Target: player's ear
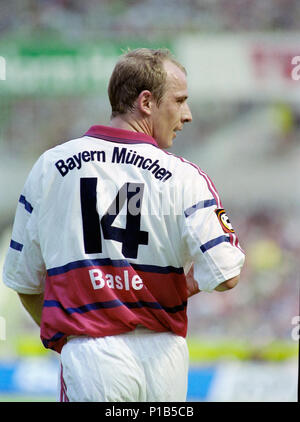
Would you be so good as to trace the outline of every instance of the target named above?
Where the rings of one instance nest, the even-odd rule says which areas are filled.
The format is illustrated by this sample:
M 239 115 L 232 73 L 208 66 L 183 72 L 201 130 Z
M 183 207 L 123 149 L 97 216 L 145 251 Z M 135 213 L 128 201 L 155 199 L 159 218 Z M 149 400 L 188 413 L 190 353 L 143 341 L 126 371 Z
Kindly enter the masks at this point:
M 143 90 L 139 95 L 137 100 L 137 104 L 140 112 L 148 116 L 151 115 L 151 111 L 154 99 L 151 92 L 148 90 Z

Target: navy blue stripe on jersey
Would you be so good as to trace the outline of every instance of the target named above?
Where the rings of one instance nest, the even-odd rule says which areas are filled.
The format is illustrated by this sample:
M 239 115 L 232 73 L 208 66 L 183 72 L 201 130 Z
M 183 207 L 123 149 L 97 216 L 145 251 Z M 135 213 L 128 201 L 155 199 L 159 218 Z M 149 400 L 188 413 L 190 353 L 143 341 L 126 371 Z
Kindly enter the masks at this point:
M 134 263 L 130 264 L 135 270 L 139 271 L 155 273 L 164 274 L 176 273 L 177 274 L 183 274 L 185 270 L 181 267 L 166 266 L 166 267 L 151 265 L 132 264 Z
M 50 342 L 56 341 L 60 340 L 64 335 L 65 337 L 65 333 L 59 332 L 57 332 L 54 336 L 49 339 L 42 339 L 43 344 L 47 349 L 48 347 Z
M 11 239 L 10 246 L 11 248 L 21 252 L 23 248 L 23 244 L 20 243 Z
M 220 236 L 211 240 L 200 246 L 200 248 L 203 253 L 221 243 L 226 242 L 230 242 L 230 238 L 227 236 L 223 235 L 221 236 Z
M 70 315 L 74 313 L 82 314 L 93 310 L 102 309 L 108 309 L 118 307 L 123 305 L 123 303 L 119 300 L 117 299 L 115 300 L 103 302 L 97 302 L 77 307 L 72 307 L 64 308 L 61 304 L 60 302 L 53 300 L 45 300 L 44 303 L 44 307 L 57 307 L 62 309 Z
M 182 305 L 177 305 L 173 307 L 167 307 L 162 305 L 157 302 L 156 302 L 136 301 L 138 302 L 123 302 L 123 305 L 130 309 L 148 307 L 146 308 L 156 309 L 160 309 L 165 311 L 168 313 L 175 313 L 184 310 L 187 304 L 187 302 L 186 301 L 181 304 Z
M 206 200 L 200 201 L 196 204 L 189 208 L 184 211 L 184 214 L 186 218 L 193 214 L 193 213 L 199 209 L 206 208 L 217 204 L 215 199 L 209 199 L 211 200 Z
M 111 260 L 109 257 L 104 259 L 82 260 L 72 262 L 62 266 L 49 269 L 47 271 L 48 276 L 52 276 L 62 274 L 74 269 L 86 267 L 101 266 L 126 267 L 131 267 L 138 271 L 142 271 L 147 272 L 165 274 L 174 273 L 179 274 L 183 274 L 183 268 L 181 267 L 179 268 L 171 266 L 161 267 L 162 266 L 149 265 L 131 264 L 126 260 Z
M 62 266 L 49 269 L 47 271 L 48 276 L 52 276 L 62 274 L 74 269 L 86 267 L 99 266 L 108 266 L 121 267 L 125 267 L 129 266 L 129 265 L 128 261 L 124 260 L 112 260 L 109 258 L 104 258 L 106 259 L 101 259 L 81 260 L 75 261 Z
M 175 313 L 184 310 L 187 304 L 186 300 L 182 304 L 171 307 L 167 307 L 162 305 L 157 302 L 138 301 L 134 302 L 123 302 L 117 299 L 116 300 L 97 302 L 84 305 L 77 307 L 72 307 L 64 308 L 61 303 L 55 300 L 45 300 L 43 306 L 49 308 L 53 307 L 57 307 L 63 310 L 70 315 L 74 313 L 81 314 L 87 313 L 87 312 L 100 309 L 109 309 L 121 306 L 125 306 L 129 309 L 142 308 L 144 307 L 154 309 L 163 310 L 168 313 Z
M 27 201 L 24 195 L 21 195 L 19 199 L 19 202 L 25 206 L 25 210 L 29 212 L 30 213 L 32 213 L 33 209 L 32 205 Z
M 62 310 L 66 309 L 60 304 L 61 303 L 55 300 L 45 300 L 43 304 L 44 307 L 58 307 L 62 309 Z

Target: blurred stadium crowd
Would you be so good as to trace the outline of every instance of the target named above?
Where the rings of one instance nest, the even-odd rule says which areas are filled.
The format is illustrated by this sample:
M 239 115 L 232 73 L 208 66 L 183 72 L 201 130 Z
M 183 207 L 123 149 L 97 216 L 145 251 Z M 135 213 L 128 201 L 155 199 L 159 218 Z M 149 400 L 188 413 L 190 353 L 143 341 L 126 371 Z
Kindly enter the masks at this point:
M 142 33 L 145 39 L 171 37 L 179 32 L 208 31 L 217 32 L 298 30 L 300 22 L 300 2 L 295 0 L 167 0 L 162 2 L 158 0 L 131 1 L 109 0 L 83 2 L 79 0 L 30 0 L 5 2 L 1 0 L 0 36 L 36 37 L 38 33 L 46 32 L 55 37 L 74 41 L 100 38 L 119 39 L 126 33 L 126 38 L 135 37 Z M 190 319 L 189 334 L 202 337 L 242 339 L 263 345 L 276 339 L 291 341 L 292 317 L 299 314 L 300 250 L 299 199 L 295 198 L 295 207 L 278 206 L 274 208 L 267 202 L 254 207 L 250 203 L 237 208 L 229 203 L 232 222 L 239 236 L 240 242 L 247 255 L 246 265 L 240 284 L 233 290 L 224 294 L 216 293 L 201 293 L 191 299 L 189 311 Z M 110 119 L 106 99 L 100 98 L 96 95 L 79 98 L 58 97 L 46 98 L 36 97 L 6 98 L 4 103 L 0 101 L 0 146 L 4 157 L 13 157 L 13 165 L 17 166 L 26 158 L 34 162 L 42 152 L 58 143 L 81 135 L 92 124 L 104 124 Z M 230 119 L 236 120 L 250 108 L 255 108 L 255 104 L 236 103 L 226 104 L 225 108 L 217 100 L 213 104 L 196 104 L 193 125 L 187 131 L 188 143 L 183 132 L 171 152 L 185 156 L 185 145 L 192 146 L 200 142 L 204 145 L 215 131 L 221 129 Z M 300 159 L 300 106 L 287 104 L 275 123 L 280 126 L 272 154 L 267 154 L 270 162 L 296 154 Z M 0 221 L 0 231 L 5 229 L 12 223 L 13 215 Z M 24 330 L 32 330 L 30 324 L 24 319 Z M 205 169 L 206 163 L 198 163 Z M 234 186 L 235 180 L 227 181 Z
M 22 1 L 14 0 L 9 2 L 1 1 L 0 32 L 12 30 L 27 35 L 34 31 L 39 30 L 58 32 L 64 37 L 71 36 L 80 38 L 104 36 L 111 39 L 118 38 L 124 34 L 134 36 L 141 32 L 151 38 L 180 31 L 207 31 L 211 32 L 230 31 L 259 31 L 294 30 L 299 27 L 300 15 L 300 3 L 296 0 L 166 0 L 162 1 L 158 0 L 91 0 L 84 2 L 77 0 L 26 0 Z

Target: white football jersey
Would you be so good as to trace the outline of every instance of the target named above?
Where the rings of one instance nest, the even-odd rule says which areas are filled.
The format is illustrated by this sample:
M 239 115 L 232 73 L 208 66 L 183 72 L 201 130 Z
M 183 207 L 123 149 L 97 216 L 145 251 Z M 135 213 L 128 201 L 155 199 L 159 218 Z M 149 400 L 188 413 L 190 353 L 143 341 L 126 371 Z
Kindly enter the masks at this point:
M 209 177 L 197 165 L 159 149 L 155 140 L 148 135 L 102 126 L 93 126 L 83 137 L 69 141 L 45 152 L 34 165 L 28 177 L 18 203 L 10 247 L 4 264 L 4 283 L 18 292 L 28 294 L 44 293 L 44 305 L 42 315 L 41 336 L 45 346 L 60 351 L 67 337 L 71 335 L 86 335 L 97 337 L 127 332 L 140 325 L 156 331 L 171 331 L 182 336 L 186 336 L 187 324 L 186 310 L 187 292 L 184 267 L 194 261 L 194 275 L 201 290 L 212 291 L 221 283 L 239 274 L 245 258 L 233 228 L 223 208 L 217 191 Z

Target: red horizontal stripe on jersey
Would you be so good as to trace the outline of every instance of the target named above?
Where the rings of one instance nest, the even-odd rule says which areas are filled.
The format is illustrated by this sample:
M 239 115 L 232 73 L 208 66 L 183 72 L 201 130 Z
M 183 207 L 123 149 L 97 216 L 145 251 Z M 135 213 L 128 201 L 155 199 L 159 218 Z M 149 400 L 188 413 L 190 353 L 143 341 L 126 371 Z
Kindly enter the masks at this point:
M 157 332 L 172 331 L 178 335 L 185 336 L 187 327 L 186 308 L 187 295 L 185 278 L 183 274 L 162 274 L 148 273 L 144 271 L 135 271 L 131 266 L 118 268 L 113 266 L 97 267 L 78 268 L 59 275 L 48 276 L 46 280 L 45 299 L 45 305 L 43 309 L 41 332 L 43 341 L 46 346 L 59 351 L 64 343 L 67 335 L 86 335 L 95 337 L 118 334 L 132 330 L 138 323 Z M 114 277 L 119 276 L 124 282 L 124 271 L 128 271 L 128 277 L 131 288 L 128 290 L 109 287 L 106 282 L 104 287 L 94 290 L 88 270 L 101 270 L 103 280 L 107 279 L 104 274 L 110 274 Z M 141 289 L 135 290 L 131 284 L 132 277 L 138 275 L 142 279 L 143 285 Z

